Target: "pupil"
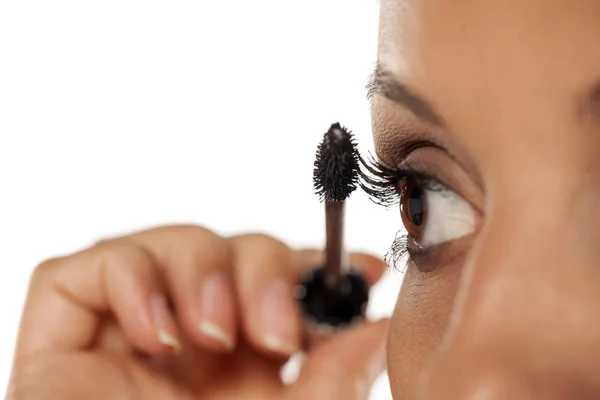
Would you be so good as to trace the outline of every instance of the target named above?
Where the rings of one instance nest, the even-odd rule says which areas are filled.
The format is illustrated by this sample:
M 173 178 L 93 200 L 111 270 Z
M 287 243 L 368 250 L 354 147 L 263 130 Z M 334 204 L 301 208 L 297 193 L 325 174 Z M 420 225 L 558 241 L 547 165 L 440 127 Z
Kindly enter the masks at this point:
M 417 226 L 420 226 L 423 222 L 424 210 L 424 206 L 423 195 L 422 191 L 419 187 L 415 187 L 410 194 L 409 199 L 408 206 L 408 210 L 411 221 Z

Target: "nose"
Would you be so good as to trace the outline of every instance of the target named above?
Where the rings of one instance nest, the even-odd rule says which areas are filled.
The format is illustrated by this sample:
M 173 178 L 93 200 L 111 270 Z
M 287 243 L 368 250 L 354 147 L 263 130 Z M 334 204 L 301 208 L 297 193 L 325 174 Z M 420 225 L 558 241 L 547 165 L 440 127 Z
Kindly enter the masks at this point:
M 417 399 L 422 400 L 575 400 L 600 399 L 600 260 L 598 220 L 593 201 L 580 202 L 571 195 L 557 194 L 550 203 L 545 192 L 538 201 L 524 200 L 514 207 L 515 196 L 499 200 L 489 216 L 468 256 L 446 336 L 421 379 Z

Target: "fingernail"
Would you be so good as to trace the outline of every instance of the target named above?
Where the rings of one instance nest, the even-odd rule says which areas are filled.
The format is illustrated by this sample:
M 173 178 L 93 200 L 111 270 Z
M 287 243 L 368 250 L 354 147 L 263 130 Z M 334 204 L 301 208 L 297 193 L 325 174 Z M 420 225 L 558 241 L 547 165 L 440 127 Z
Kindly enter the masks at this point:
M 206 337 L 219 343 L 226 349 L 232 351 L 235 347 L 235 340 L 232 333 L 233 328 L 232 323 L 232 315 L 234 308 L 234 300 L 232 296 L 232 290 L 227 277 L 223 274 L 218 273 L 207 277 L 202 283 L 200 293 L 200 322 L 198 325 L 199 332 Z
M 235 346 L 233 339 L 222 329 L 218 326 L 212 323 L 208 322 L 201 322 L 199 326 L 200 332 L 205 336 L 220 343 L 228 350 L 233 350 Z
M 175 331 L 174 323 L 164 295 L 159 293 L 155 293 L 150 298 L 150 307 L 152 318 L 158 341 L 162 344 L 169 347 L 173 352 L 178 353 L 181 351 L 181 345 L 176 336 Z
M 290 355 L 294 353 L 298 350 L 297 347 L 286 338 L 279 337 L 282 335 L 277 334 L 265 334 L 263 337 L 263 343 L 265 347 L 277 353 L 288 355 Z
M 300 329 L 298 311 L 296 304 L 293 299 L 291 287 L 284 281 L 279 281 L 272 284 L 265 289 L 261 310 L 262 314 L 262 341 L 264 346 L 275 352 L 286 355 L 290 355 L 299 350 L 299 339 Z

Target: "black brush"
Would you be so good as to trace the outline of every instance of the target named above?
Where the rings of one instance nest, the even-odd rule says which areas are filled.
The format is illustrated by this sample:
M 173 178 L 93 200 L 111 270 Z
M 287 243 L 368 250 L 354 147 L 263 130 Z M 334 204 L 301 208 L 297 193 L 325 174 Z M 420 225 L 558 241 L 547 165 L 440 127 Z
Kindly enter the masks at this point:
M 360 164 L 360 157 L 353 134 L 336 122 L 326 132 L 317 150 L 313 174 L 314 187 L 321 201 L 325 203 L 326 227 L 325 265 L 314 270 L 304 278 L 297 292 L 306 319 L 321 330 L 344 327 L 364 318 L 368 295 L 368 286 L 364 278 L 349 265 L 344 249 L 344 224 L 345 202 L 359 184 Z
M 360 167 L 359 162 L 359 155 L 353 135 L 346 129 L 335 123 L 329 128 L 317 150 L 314 166 L 313 181 L 315 189 L 321 200 L 325 202 L 326 222 L 326 262 L 325 267 L 326 283 L 331 286 L 338 284 L 342 271 L 345 266 L 344 259 L 343 239 L 344 225 L 345 201 L 357 187 Z

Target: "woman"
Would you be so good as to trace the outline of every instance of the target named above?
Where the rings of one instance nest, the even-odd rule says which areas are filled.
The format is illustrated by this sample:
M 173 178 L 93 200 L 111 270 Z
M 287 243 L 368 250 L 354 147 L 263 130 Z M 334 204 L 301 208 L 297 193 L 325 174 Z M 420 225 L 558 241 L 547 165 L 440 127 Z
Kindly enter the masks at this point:
M 344 333 L 309 350 L 304 370 L 296 384 L 284 388 L 277 375 L 281 365 L 301 344 L 300 323 L 289 289 L 300 273 L 322 257 L 317 251 L 293 251 L 275 239 L 255 234 L 224 239 L 200 227 L 166 227 L 108 240 L 74 255 L 44 263 L 34 273 L 21 327 L 11 386 L 11 398 L 18 399 L 356 399 L 365 398 L 372 378 L 383 368 L 385 353 L 394 399 L 600 399 L 600 323 L 599 222 L 600 186 L 600 2 L 556 0 L 409 1 L 392 0 L 381 3 L 379 62 L 371 87 L 374 134 L 380 164 L 395 170 L 393 182 L 401 198 L 401 216 L 409 234 L 404 249 L 410 257 L 402 290 L 392 320 L 373 322 Z M 368 255 L 354 254 L 354 262 L 375 283 L 385 266 Z M 165 299 L 173 301 L 174 314 Z

